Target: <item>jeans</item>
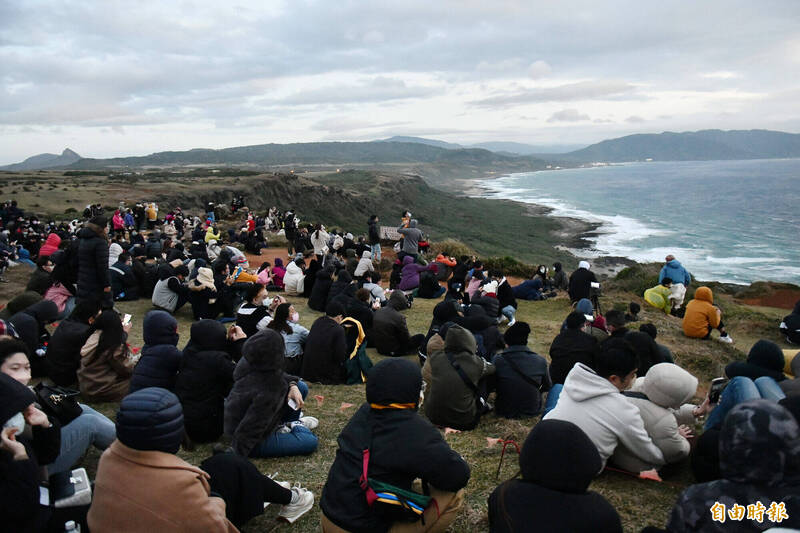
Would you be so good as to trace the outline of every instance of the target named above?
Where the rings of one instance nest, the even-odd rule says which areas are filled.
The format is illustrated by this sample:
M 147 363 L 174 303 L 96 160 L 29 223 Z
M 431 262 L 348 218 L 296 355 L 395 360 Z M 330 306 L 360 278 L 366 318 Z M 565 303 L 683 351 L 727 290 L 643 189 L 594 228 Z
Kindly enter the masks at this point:
M 65 319 L 70 316 L 76 305 L 76 299 L 74 296 L 70 296 L 65 303 L 64 310 L 57 316 L 56 320 L 60 321 Z
M 763 376 L 753 380 L 747 377 L 737 376 L 732 378 L 723 391 L 718 404 L 708 416 L 704 425 L 705 429 L 715 428 L 720 429 L 727 414 L 732 408 L 741 403 L 754 399 L 765 399 L 776 402 L 786 396 L 773 378 Z
M 380 243 L 376 243 L 378 244 L 372 244 L 371 247 L 372 259 L 379 262 L 381 259 L 381 247 Z
M 507 305 L 501 309 L 501 314 L 507 317 L 509 321 L 509 322 L 513 321 L 515 316 L 516 310 L 512 305 Z
M 281 426 L 255 447 L 251 453 L 251 457 L 279 457 L 310 454 L 317 449 L 318 438 L 308 429 L 304 426 L 298 424 L 291 427 L 291 432 L 278 432 L 285 426 Z M 300 419 L 301 409 L 293 410 L 287 404 L 283 408 L 281 419 L 283 423 L 291 423 Z M 305 400 L 309 390 L 307 384 L 299 380 L 298 387 Z
M 551 389 L 549 391 L 546 399 L 544 411 L 542 416 L 548 414 L 551 410 L 555 408 L 559 397 L 563 389 L 563 384 L 553 384 Z
M 61 427 L 61 439 L 59 455 L 53 463 L 48 466 L 48 473 L 51 474 L 68 471 L 79 461 L 89 447 L 93 445 L 99 449 L 104 450 L 116 439 L 116 428 L 114 422 L 85 404 L 79 404 L 84 412 L 68 424 Z

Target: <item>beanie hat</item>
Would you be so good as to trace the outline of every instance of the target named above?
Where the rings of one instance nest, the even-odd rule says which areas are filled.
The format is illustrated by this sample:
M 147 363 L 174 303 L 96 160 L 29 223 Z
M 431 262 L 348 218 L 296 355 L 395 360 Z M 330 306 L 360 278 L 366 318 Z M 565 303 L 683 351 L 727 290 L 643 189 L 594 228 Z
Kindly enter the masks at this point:
M 422 379 L 419 365 L 401 358 L 386 358 L 371 368 L 367 376 L 366 389 L 367 402 L 384 405 L 395 403 L 400 404 L 418 404 L 422 385 Z
M 155 387 L 148 387 L 134 392 L 123 398 L 116 416 L 117 426 L 117 437 L 121 443 L 131 448 L 142 451 L 158 451 L 175 454 L 179 449 L 184 435 L 184 421 L 182 407 L 176 395 L 166 389 Z
M 578 266 L 579 270 L 580 268 L 584 268 L 588 270 L 590 269 L 590 265 L 587 261 L 583 260 L 585 261 L 580 261 Z
M 763 339 L 756 342 L 748 353 L 747 362 L 760 366 L 766 369 L 782 373 L 785 362 L 782 351 L 776 343 Z
M 579 311 L 574 311 L 568 315 L 566 319 L 566 324 L 568 329 L 578 329 L 582 327 L 587 321 L 586 316 Z
M 525 322 L 517 322 L 507 329 L 504 334 L 504 339 L 507 345 L 511 346 L 518 345 L 526 345 L 528 341 L 528 337 L 531 331 L 530 326 Z

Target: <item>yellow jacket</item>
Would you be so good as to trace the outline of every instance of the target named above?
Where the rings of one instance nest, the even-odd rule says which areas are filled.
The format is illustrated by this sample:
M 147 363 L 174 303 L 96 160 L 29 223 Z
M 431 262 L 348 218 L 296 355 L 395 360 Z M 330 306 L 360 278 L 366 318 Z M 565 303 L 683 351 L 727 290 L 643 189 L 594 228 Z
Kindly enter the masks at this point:
M 686 336 L 694 338 L 705 338 L 709 333 L 709 327 L 714 328 L 718 327 L 720 322 L 720 315 L 717 308 L 713 306 L 713 294 L 710 288 L 703 286 L 697 289 L 693 300 L 688 303 L 683 321 L 683 329 Z

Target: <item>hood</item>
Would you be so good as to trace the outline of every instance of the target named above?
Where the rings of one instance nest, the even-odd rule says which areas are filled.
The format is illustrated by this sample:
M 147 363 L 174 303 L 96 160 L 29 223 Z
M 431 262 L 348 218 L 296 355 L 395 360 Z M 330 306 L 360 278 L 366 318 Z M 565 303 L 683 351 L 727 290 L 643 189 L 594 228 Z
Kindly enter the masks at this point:
M 402 262 L 403 266 L 411 264 L 414 262 L 414 258 L 409 255 L 407 255 L 403 257 L 403 261 Z
M 705 301 L 709 303 L 713 304 L 713 294 L 711 289 L 705 286 L 701 286 L 695 291 L 694 299 Z
M 698 379 L 685 370 L 672 363 L 660 363 L 651 367 L 645 376 L 642 391 L 653 402 L 662 407 L 676 409 L 685 403 L 695 395 L 698 384 Z
M 782 349 L 776 343 L 763 339 L 756 342 L 750 350 L 748 354 L 747 361 L 749 363 L 778 373 L 782 373 L 785 365 L 785 360 Z
M 447 330 L 445 341 L 445 351 L 452 353 L 467 352 L 473 354 L 477 353 L 477 346 L 475 338 L 469 330 L 457 325 L 452 325 Z
M 606 379 L 600 376 L 587 366 L 581 363 L 577 363 L 569 372 L 564 383 L 564 388 L 562 393 L 566 393 L 573 401 L 581 402 L 593 399 L 603 395 L 614 394 L 620 394 L 620 391 Z
M 550 419 L 541 421 L 533 427 L 522 448 L 519 460 L 521 473 L 524 480 L 559 492 L 576 493 L 585 493 L 594 477 L 602 467 L 602 460 L 596 447 L 585 433 L 576 425 L 567 421 Z
M 281 334 L 274 330 L 268 328 L 258 332 L 247 339 L 242 348 L 242 356 L 249 364 L 253 368 L 260 371 L 280 371 L 284 368 L 285 348 L 284 340 Z
M 190 340 L 187 346 L 191 346 L 197 351 L 225 351 L 227 340 L 227 332 L 225 326 L 216 320 L 208 319 L 203 319 L 192 324 L 190 331 Z
M 274 267 L 276 267 L 283 268 L 284 264 L 283 265 L 283 261 L 280 257 L 276 257 L 274 261 Z
M 184 421 L 181 403 L 175 394 L 165 389 L 156 387 L 148 387 L 134 392 L 124 397 L 117 412 L 116 423 L 117 437 L 121 443 L 135 450 L 150 451 L 159 451 L 173 454 L 178 452 L 184 436 Z
M 293 261 L 289 262 L 286 268 L 286 273 L 289 274 L 295 275 L 300 274 L 302 274 L 302 269 Z
M 319 280 L 326 280 L 330 281 L 332 279 L 331 272 L 327 269 L 320 269 L 316 274 L 316 279 Z
M 422 383 L 422 378 L 419 365 L 401 358 L 386 358 L 374 366 L 367 375 L 366 390 L 366 398 L 369 403 L 387 405 L 393 403 L 418 405 Z
M 774 486 L 782 483 L 786 478 L 796 481 L 800 471 L 800 429 L 797 421 L 787 409 L 769 400 L 759 399 L 739 404 L 729 412 L 721 428 L 719 440 L 720 472 L 725 479 L 740 483 Z
M 40 337 L 40 332 L 39 325 L 35 318 L 23 312 L 12 316 L 9 321 L 16 332 L 19 339 L 27 346 L 29 351 L 28 354 L 29 359 L 39 347 Z
M 440 302 L 434 307 L 433 316 L 437 322 L 442 323 L 449 321 L 458 316 L 457 301 L 453 300 L 445 300 Z
M 164 344 L 177 345 L 179 337 L 177 330 L 178 324 L 174 316 L 167 312 L 159 310 L 152 310 L 147 313 L 143 321 L 143 339 L 146 345 L 151 346 Z
M 664 263 L 671 268 L 679 268 L 682 266 L 680 262 L 678 260 L 674 259 Z
M 464 326 L 471 331 L 478 332 L 490 327 L 494 322 L 487 314 L 485 309 L 480 304 L 472 304 L 467 308 L 465 320 L 462 321 Z
M 36 401 L 36 397 L 30 389 L 13 378 L 4 373 L 0 373 L 0 424 L 3 424 L 12 417 L 23 410 Z
M 415 219 L 411 219 L 409 222 L 409 228 L 416 228 L 418 223 L 419 222 Z
M 38 302 L 42 301 L 42 295 L 39 294 L 33 291 L 26 291 L 15 297 L 9 301 L 4 311 L 7 311 L 8 316 L 10 316 L 25 310 Z
M 363 251 L 362 254 L 362 259 L 371 259 L 372 257 L 372 253 L 369 251 Z
M 560 272 L 562 269 L 562 264 L 559 262 L 555 262 L 553 265 L 555 273 L 556 272 Z
M 60 236 L 54 233 L 50 233 L 47 238 L 45 242 L 44 246 L 49 246 L 54 248 L 58 248 L 62 240 Z
M 56 320 L 59 314 L 58 306 L 52 300 L 42 300 L 26 308 L 24 312 L 25 313 L 33 317 L 38 323 L 42 325 L 51 323 Z
M 398 311 L 402 311 L 408 308 L 408 301 L 404 293 L 400 290 L 394 290 L 391 294 L 387 305 Z

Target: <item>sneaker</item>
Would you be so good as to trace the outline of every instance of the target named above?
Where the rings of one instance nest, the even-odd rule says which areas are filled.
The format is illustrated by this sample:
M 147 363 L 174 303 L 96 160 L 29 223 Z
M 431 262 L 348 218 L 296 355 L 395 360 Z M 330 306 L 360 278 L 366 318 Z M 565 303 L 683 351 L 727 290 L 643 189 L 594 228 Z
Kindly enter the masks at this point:
M 733 344 L 733 339 L 728 335 L 724 335 L 726 336 L 721 336 L 716 339 L 720 342 L 727 344 Z
M 298 423 L 304 426 L 310 430 L 316 429 L 319 425 L 319 421 L 316 417 L 310 416 L 302 416 L 298 421 L 293 423 L 294 424 Z
M 291 486 L 290 482 L 282 481 L 276 481 L 277 484 L 284 488 L 288 490 L 291 490 Z M 263 508 L 265 509 L 269 506 L 271 502 L 263 502 Z M 272 479 L 272 477 L 268 476 L 269 477 Z
M 283 505 L 277 517 L 290 523 L 294 522 L 313 507 L 314 501 L 314 496 L 312 492 L 297 485 L 291 489 L 292 493 L 291 503 Z

